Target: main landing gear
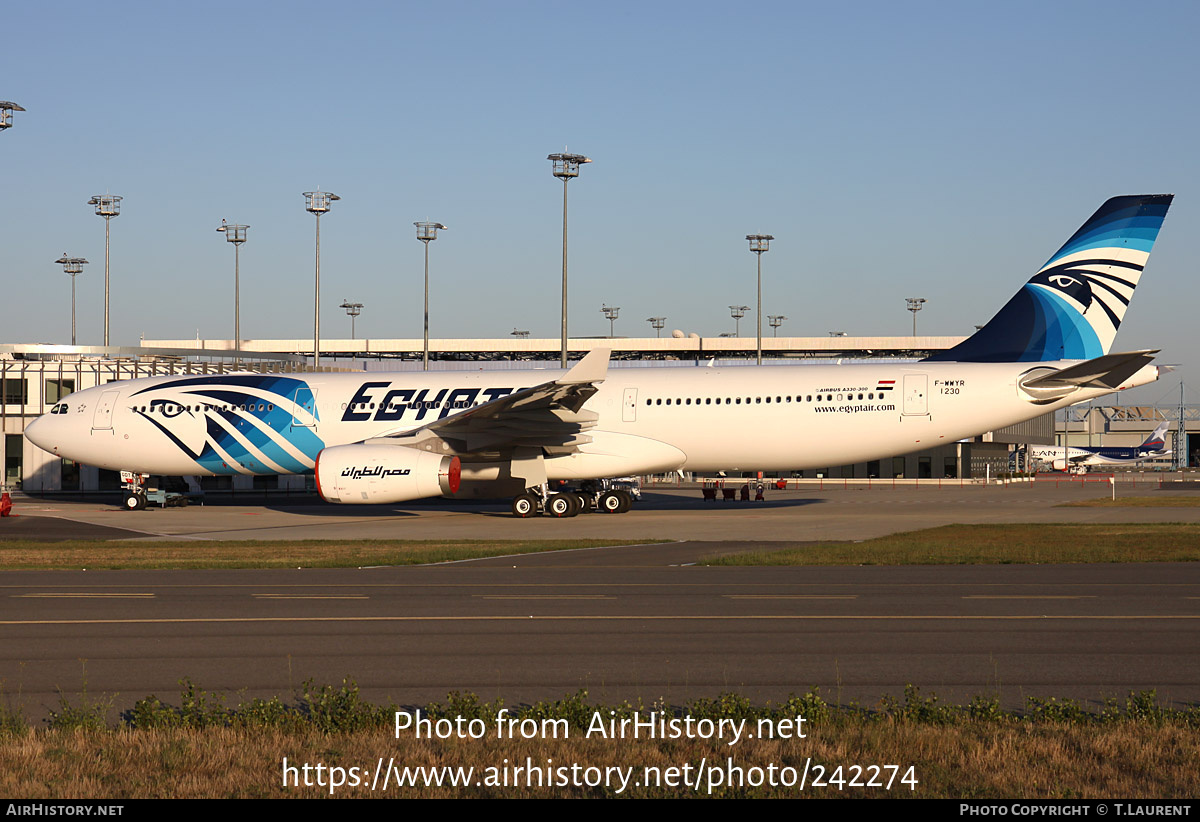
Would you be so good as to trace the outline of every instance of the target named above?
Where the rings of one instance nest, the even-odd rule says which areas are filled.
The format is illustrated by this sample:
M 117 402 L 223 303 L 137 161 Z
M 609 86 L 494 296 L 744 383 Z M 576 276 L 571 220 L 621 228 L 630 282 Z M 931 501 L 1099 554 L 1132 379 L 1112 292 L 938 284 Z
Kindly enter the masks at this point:
M 579 490 L 568 489 L 552 492 L 544 485 L 524 492 L 513 499 L 511 509 L 514 517 L 525 518 L 544 514 L 558 518 L 573 517 L 584 512 L 611 513 L 625 513 L 633 506 L 634 496 L 623 488 L 611 488 L 606 481 L 588 481 L 581 484 Z

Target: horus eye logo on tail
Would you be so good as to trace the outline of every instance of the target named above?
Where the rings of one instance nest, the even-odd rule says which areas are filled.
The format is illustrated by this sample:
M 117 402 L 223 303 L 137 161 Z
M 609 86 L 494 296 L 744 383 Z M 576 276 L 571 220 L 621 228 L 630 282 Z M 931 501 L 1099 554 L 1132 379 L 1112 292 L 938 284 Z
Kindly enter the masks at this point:
M 1026 362 L 1091 359 L 1108 354 L 1174 195 L 1116 196 L 1102 205 L 1022 288 L 986 326 L 958 346 L 928 358 L 932 361 L 990 362 Z

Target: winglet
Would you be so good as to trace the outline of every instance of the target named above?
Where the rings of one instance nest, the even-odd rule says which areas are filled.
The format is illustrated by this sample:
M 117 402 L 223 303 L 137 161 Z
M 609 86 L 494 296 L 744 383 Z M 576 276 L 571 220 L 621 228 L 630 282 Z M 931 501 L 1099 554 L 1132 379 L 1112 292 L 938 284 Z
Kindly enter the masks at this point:
M 555 381 L 559 385 L 572 385 L 596 383 L 601 382 L 606 379 L 609 360 L 611 352 L 609 349 L 594 349 L 586 355 L 561 378 Z

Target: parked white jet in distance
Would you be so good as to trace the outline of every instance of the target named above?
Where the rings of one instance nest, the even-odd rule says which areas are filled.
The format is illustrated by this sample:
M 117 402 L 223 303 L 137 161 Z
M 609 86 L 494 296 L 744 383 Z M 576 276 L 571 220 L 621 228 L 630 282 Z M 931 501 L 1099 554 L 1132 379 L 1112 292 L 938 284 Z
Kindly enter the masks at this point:
M 629 494 L 609 486 L 609 478 L 668 471 L 791 470 L 874 460 L 952 442 L 1159 378 L 1152 351 L 1108 353 L 1173 195 L 1121 196 L 1107 201 L 980 331 L 954 348 L 916 363 L 608 369 L 608 351 L 594 350 L 568 371 L 370 373 L 157 377 L 103 385 L 72 394 L 25 430 L 30 441 L 57 455 L 104 468 L 159 475 L 260 475 L 315 472 L 321 497 L 339 503 L 393 503 L 433 496 L 513 496 L 513 513 L 571 516 L 587 508 L 617 512 L 628 509 Z M 130 508 L 145 504 L 135 487 L 126 496 Z
M 1169 426 L 1168 422 L 1162 421 L 1145 441 L 1135 447 L 1028 446 L 1027 456 L 1031 465 L 1041 463 L 1056 471 L 1071 471 L 1077 473 L 1086 473 L 1090 467 L 1103 466 L 1131 465 L 1154 459 L 1162 459 L 1174 453 L 1165 447 L 1165 436 Z

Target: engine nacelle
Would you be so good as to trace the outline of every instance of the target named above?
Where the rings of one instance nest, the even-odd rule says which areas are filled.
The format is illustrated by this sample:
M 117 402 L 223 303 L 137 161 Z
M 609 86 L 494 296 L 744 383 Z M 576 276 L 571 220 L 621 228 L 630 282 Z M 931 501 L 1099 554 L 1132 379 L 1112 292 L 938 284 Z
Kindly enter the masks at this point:
M 348 504 L 394 503 L 455 493 L 460 484 L 461 466 L 459 458 L 421 451 L 401 446 L 356 444 L 328 447 L 318 454 L 315 470 L 318 492 L 325 501 Z

